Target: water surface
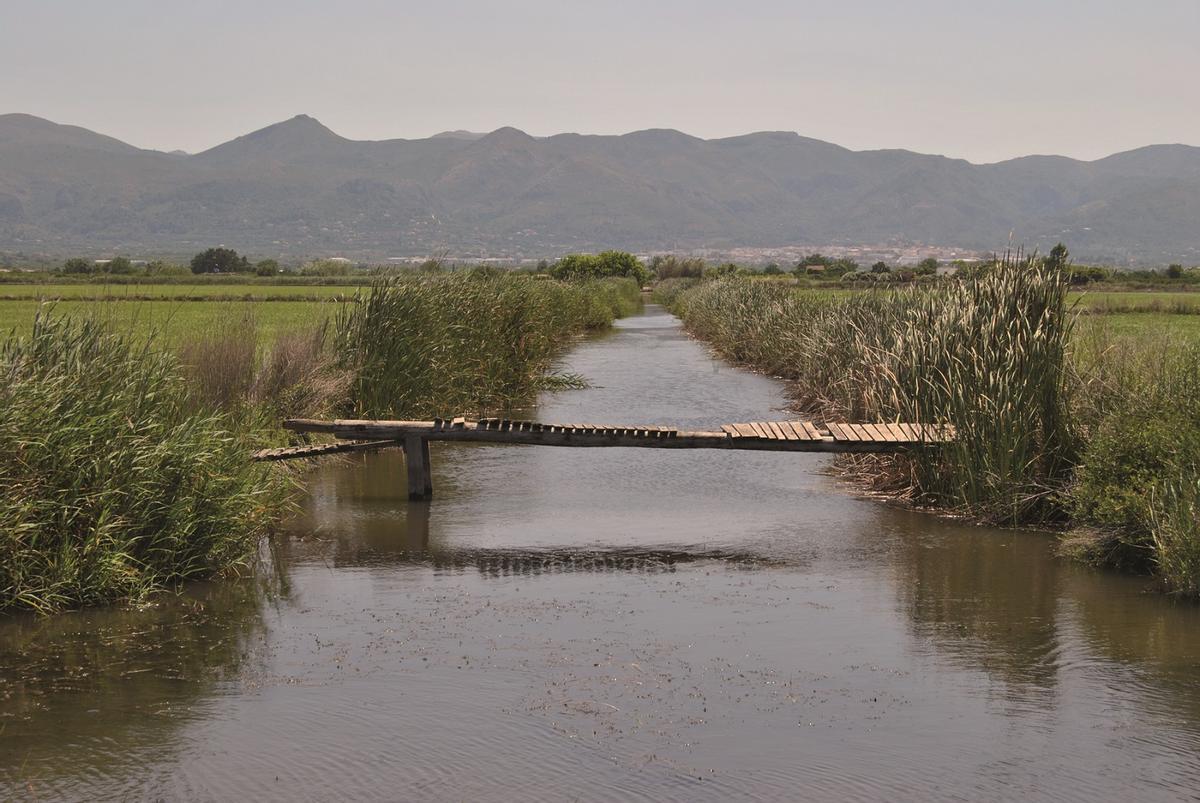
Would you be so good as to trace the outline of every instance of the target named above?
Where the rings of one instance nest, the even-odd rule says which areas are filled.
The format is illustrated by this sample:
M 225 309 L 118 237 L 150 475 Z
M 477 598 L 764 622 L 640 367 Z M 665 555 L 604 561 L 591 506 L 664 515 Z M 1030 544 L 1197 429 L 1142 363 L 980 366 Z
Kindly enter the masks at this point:
M 593 449 L 433 444 L 436 500 L 411 506 L 404 499 L 403 459 L 392 452 L 322 466 L 313 471 L 305 513 L 276 548 L 274 573 L 253 581 L 199 586 L 143 609 L 86 611 L 47 619 L 16 617 L 0 622 L 0 798 L 62 799 L 725 800 L 734 797 L 822 800 L 1178 800 L 1200 790 L 1200 609 L 1145 593 L 1144 582 L 1055 561 L 1050 537 L 975 527 L 856 498 L 827 474 L 828 456 L 695 450 Z M 564 368 L 588 376 L 594 387 L 545 397 L 534 416 L 561 422 L 668 423 L 688 428 L 775 417 L 787 404 L 782 384 L 717 362 L 659 308 L 652 307 L 571 351 Z

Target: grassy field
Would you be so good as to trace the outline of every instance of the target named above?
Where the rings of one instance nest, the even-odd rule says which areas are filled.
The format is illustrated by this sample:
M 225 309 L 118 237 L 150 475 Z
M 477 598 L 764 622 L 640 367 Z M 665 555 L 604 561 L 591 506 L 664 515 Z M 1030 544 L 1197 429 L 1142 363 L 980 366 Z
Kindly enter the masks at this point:
M 144 283 L 103 284 L 99 283 L 11 284 L 0 284 L 0 300 L 89 299 L 160 299 L 210 300 L 227 299 L 258 300 L 319 300 L 349 297 L 368 288 L 351 285 L 293 285 L 264 282 L 257 284 L 178 284 Z
M 1150 335 L 1163 335 L 1173 339 L 1188 340 L 1200 343 L 1200 315 L 1174 314 L 1147 312 L 1136 312 L 1081 316 L 1078 323 L 1077 334 L 1082 334 L 1089 327 L 1101 327 L 1109 336 L 1119 338 L 1138 337 Z
M 45 300 L 51 300 L 59 313 L 108 321 L 119 330 L 144 335 L 161 332 L 167 342 L 175 344 L 194 335 L 248 320 L 255 322 L 261 345 L 271 345 L 282 334 L 310 329 L 334 317 L 342 301 L 368 289 L 351 285 L 281 284 L 264 280 L 257 283 L 220 284 L 216 283 L 174 284 L 153 283 L 107 284 L 94 283 L 0 284 L 0 333 L 29 333 L 37 310 Z M 1088 314 L 1086 326 L 1101 325 L 1114 337 L 1160 334 L 1200 341 L 1200 292 L 1071 292 L 1068 303 Z M 803 291 L 810 295 L 829 298 L 847 297 L 859 291 L 834 287 Z
M 1200 314 L 1200 293 L 1190 292 L 1112 291 L 1083 291 L 1069 294 L 1069 301 L 1088 311 L 1114 314 L 1135 313 Z
M 52 302 L 0 300 L 0 332 L 26 334 L 32 329 L 34 318 L 39 309 L 52 309 L 58 314 L 79 318 L 95 319 L 109 323 L 116 330 L 142 337 L 160 333 L 167 344 L 177 344 L 186 338 L 250 320 L 255 323 L 261 344 L 272 344 L 281 334 L 313 328 L 332 318 L 341 304 L 334 297 L 321 301 L 276 301 L 208 300 L 70 301 Z

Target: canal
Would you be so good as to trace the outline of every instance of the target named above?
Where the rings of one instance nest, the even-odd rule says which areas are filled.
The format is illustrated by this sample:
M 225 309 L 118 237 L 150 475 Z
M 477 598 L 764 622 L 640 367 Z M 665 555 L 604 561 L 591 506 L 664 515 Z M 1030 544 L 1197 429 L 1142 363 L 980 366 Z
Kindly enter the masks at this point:
M 392 452 L 319 465 L 310 473 L 303 513 L 270 550 L 259 578 L 199 585 L 148 606 L 0 620 L 0 799 L 725 800 L 736 797 L 820 800 L 1178 800 L 1200 790 L 1200 608 L 1147 593 L 1143 580 L 1093 571 L 1057 559 L 1049 536 L 972 526 L 857 498 L 827 473 L 830 458 L 814 454 L 433 444 L 436 499 L 431 504 L 407 504 L 402 456 Z M 784 384 L 725 365 L 683 334 L 675 317 L 649 307 L 572 350 L 562 368 L 588 377 L 592 387 L 545 396 L 528 416 L 543 420 L 673 424 L 686 428 L 777 418 L 788 402 Z

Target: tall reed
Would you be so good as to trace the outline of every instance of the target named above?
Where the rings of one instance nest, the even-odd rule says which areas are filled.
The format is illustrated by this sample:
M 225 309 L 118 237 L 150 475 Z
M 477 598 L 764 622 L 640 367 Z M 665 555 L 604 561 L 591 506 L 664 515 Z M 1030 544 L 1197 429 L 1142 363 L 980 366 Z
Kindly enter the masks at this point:
M 1055 494 L 1068 480 L 1074 446 L 1067 408 L 1064 363 L 1070 330 L 1064 277 L 1035 259 L 1007 260 L 987 272 L 962 281 L 904 290 L 868 291 L 837 299 L 767 283 L 736 279 L 705 283 L 681 294 L 673 306 L 692 332 L 735 360 L 794 381 L 798 405 L 809 414 L 866 421 L 895 420 L 953 425 L 959 435 L 951 445 L 936 452 L 919 452 L 913 463 L 904 458 L 862 461 L 863 466 L 886 475 L 897 491 L 1007 523 L 1041 521 L 1060 515 Z
M 334 345 L 342 366 L 353 375 L 351 394 L 354 414 L 366 416 L 426 416 L 505 409 L 527 400 L 542 384 L 545 373 L 574 336 L 587 329 L 608 326 L 615 317 L 629 313 L 639 300 L 639 287 L 630 279 L 569 283 L 525 277 L 436 275 L 384 279 L 375 284 L 364 299 L 344 306 L 334 322 Z
M 177 360 L 168 353 L 114 334 L 99 323 L 39 315 L 29 337 L 9 336 L 0 346 L 0 488 L 0 606 L 48 611 L 117 599 L 140 599 L 151 591 L 252 561 L 261 537 L 287 503 L 288 479 L 246 459 L 253 445 L 225 414 L 197 411 Z
M 1156 570 L 1171 591 L 1185 596 L 1200 597 L 1200 466 L 1193 463 L 1166 477 L 1153 487 L 1151 502 L 1151 537 Z

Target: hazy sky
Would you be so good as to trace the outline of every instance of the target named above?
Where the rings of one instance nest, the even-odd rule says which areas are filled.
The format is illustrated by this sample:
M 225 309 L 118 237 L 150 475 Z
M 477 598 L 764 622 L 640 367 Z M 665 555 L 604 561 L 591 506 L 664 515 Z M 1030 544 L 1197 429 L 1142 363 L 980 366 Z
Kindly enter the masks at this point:
M 0 112 L 20 111 L 91 128 L 143 147 L 196 151 L 298 113 L 311 114 L 344 136 L 359 139 L 426 136 L 445 129 L 491 130 L 509 124 L 539 136 L 558 132 L 619 133 L 650 127 L 673 127 L 705 138 L 760 130 L 791 130 L 856 149 L 899 147 L 986 162 L 1031 153 L 1059 153 L 1087 159 L 1154 142 L 1200 143 L 1200 0 L 996 0 L 689 1 L 563 0 L 433 0 L 425 2 L 266 0 L 0 0 Z

